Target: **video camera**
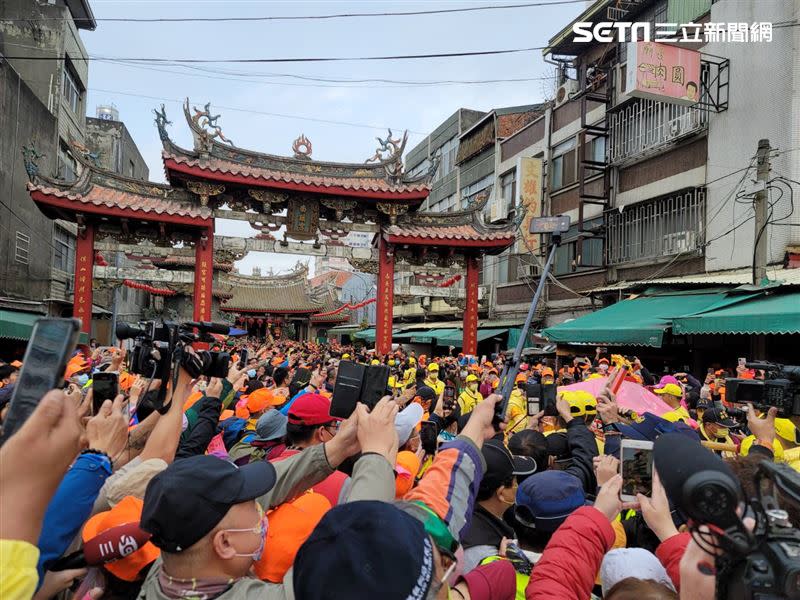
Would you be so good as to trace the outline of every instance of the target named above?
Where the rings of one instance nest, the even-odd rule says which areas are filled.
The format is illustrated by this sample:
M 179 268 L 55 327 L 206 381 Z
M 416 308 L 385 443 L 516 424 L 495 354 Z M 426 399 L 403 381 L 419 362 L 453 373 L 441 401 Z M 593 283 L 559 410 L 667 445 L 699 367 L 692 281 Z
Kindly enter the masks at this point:
M 668 433 L 656 439 L 654 450 L 655 467 L 668 495 L 680 512 L 689 518 L 689 528 L 697 544 L 716 557 L 716 598 L 720 600 L 793 599 L 800 598 L 800 530 L 792 527 L 788 514 L 781 504 L 800 510 L 800 475 L 786 464 L 763 460 L 758 464 L 754 480 L 755 497 L 745 499 L 739 482 L 730 467 L 720 458 L 680 433 Z M 751 530 L 744 525 L 743 516 L 754 517 L 756 526 Z M 742 517 L 739 508 L 744 498 L 747 509 Z M 703 524 L 710 530 L 705 533 L 698 528 Z
M 763 370 L 766 374 L 766 379 L 762 381 L 749 379 L 731 378 L 726 378 L 726 397 L 730 402 L 741 403 L 751 403 L 757 407 L 767 409 L 773 406 L 778 407 L 778 416 L 783 417 L 800 415 L 800 366 L 793 366 L 764 362 L 747 362 L 745 366 L 750 369 Z
M 144 321 L 135 326 L 124 323 L 118 323 L 115 334 L 119 340 L 134 339 L 134 346 L 130 353 L 129 372 L 162 381 L 155 408 L 160 412 L 165 412 L 164 401 L 167 389 L 166 383 L 173 377 L 173 390 L 177 380 L 177 367 L 183 366 L 192 377 L 206 376 L 220 378 L 227 377 L 230 364 L 230 354 L 226 352 L 212 352 L 204 350 L 194 350 L 192 354 L 185 351 L 186 346 L 196 342 L 215 343 L 211 333 L 227 335 L 230 330 L 229 326 L 221 323 L 188 321 L 181 323 L 169 321 Z

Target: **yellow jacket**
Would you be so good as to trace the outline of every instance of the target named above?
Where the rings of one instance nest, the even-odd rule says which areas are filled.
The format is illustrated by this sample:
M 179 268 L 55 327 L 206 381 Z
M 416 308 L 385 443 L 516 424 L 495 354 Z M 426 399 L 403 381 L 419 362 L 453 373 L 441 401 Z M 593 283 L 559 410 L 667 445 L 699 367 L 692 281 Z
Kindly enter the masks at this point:
M 484 398 L 478 390 L 471 391 L 468 387 L 460 395 L 458 399 L 461 415 L 469 414 Z
M 439 379 L 434 381 L 429 378 L 424 379 L 424 384 L 432 388 L 438 397 L 443 393 L 445 386 L 445 382 Z
M 505 430 L 506 435 L 509 436 L 519 431 L 526 429 L 528 425 L 527 406 L 527 398 L 520 389 L 516 388 L 512 390 L 509 400 L 506 415 L 508 423 L 508 429 Z

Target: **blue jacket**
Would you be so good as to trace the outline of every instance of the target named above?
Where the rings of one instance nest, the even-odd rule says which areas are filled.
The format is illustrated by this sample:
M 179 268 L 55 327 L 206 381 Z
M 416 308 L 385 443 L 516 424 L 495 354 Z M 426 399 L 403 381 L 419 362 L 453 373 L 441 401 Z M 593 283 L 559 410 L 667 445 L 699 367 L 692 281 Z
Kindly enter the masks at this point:
M 96 454 L 80 454 L 62 480 L 46 511 L 38 544 L 40 555 L 37 567 L 41 584 L 44 573 L 50 564 L 64 554 L 90 515 L 95 501 L 105 481 L 112 473 L 112 467 L 108 457 Z

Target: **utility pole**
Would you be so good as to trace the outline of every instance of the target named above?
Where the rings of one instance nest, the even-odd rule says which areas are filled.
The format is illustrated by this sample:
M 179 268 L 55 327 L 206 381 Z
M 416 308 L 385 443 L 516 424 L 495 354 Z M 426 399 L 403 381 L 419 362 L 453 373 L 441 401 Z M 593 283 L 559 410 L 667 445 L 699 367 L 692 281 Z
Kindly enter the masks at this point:
M 770 164 L 769 156 L 770 150 L 770 143 L 768 139 L 762 139 L 758 141 L 757 158 L 757 180 L 761 189 L 756 192 L 754 201 L 755 221 L 754 255 L 753 264 L 753 285 L 759 285 L 766 276 L 766 270 L 768 250 L 767 220 L 768 208 L 768 199 L 767 182 L 769 178 Z

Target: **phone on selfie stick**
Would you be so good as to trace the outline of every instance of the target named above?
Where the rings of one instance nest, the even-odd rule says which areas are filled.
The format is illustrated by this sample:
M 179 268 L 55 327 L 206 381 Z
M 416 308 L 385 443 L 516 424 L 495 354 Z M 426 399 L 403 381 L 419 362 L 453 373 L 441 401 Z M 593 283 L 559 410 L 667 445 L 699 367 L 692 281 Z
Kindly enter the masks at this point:
M 237 367 L 238 370 L 244 369 L 247 364 L 248 358 L 248 349 L 243 347 L 239 353 L 240 358 Z
M 80 330 L 80 320 L 73 318 L 41 318 L 36 321 L 23 359 L 23 365 L 13 392 L 8 414 L 3 425 L 3 432 L 0 441 L 0 446 L 22 426 L 48 391 L 62 386 L 66 365 L 76 346 Z
M 497 430 L 506 413 L 510 396 L 515 384 L 514 382 L 519 370 L 522 352 L 546 281 L 550 273 L 557 249 L 560 244 L 562 235 L 568 231 L 570 226 L 570 218 L 566 216 L 557 216 L 555 217 L 541 217 L 531 219 L 529 233 L 534 234 L 550 234 L 550 247 L 546 263 L 542 272 L 532 301 L 516 346 L 511 357 L 507 358 L 500 378 L 502 401 L 496 405 L 496 410 L 493 422 Z
M 92 414 L 97 415 L 105 400 L 114 400 L 118 393 L 118 372 L 104 372 L 98 371 L 92 377 Z

